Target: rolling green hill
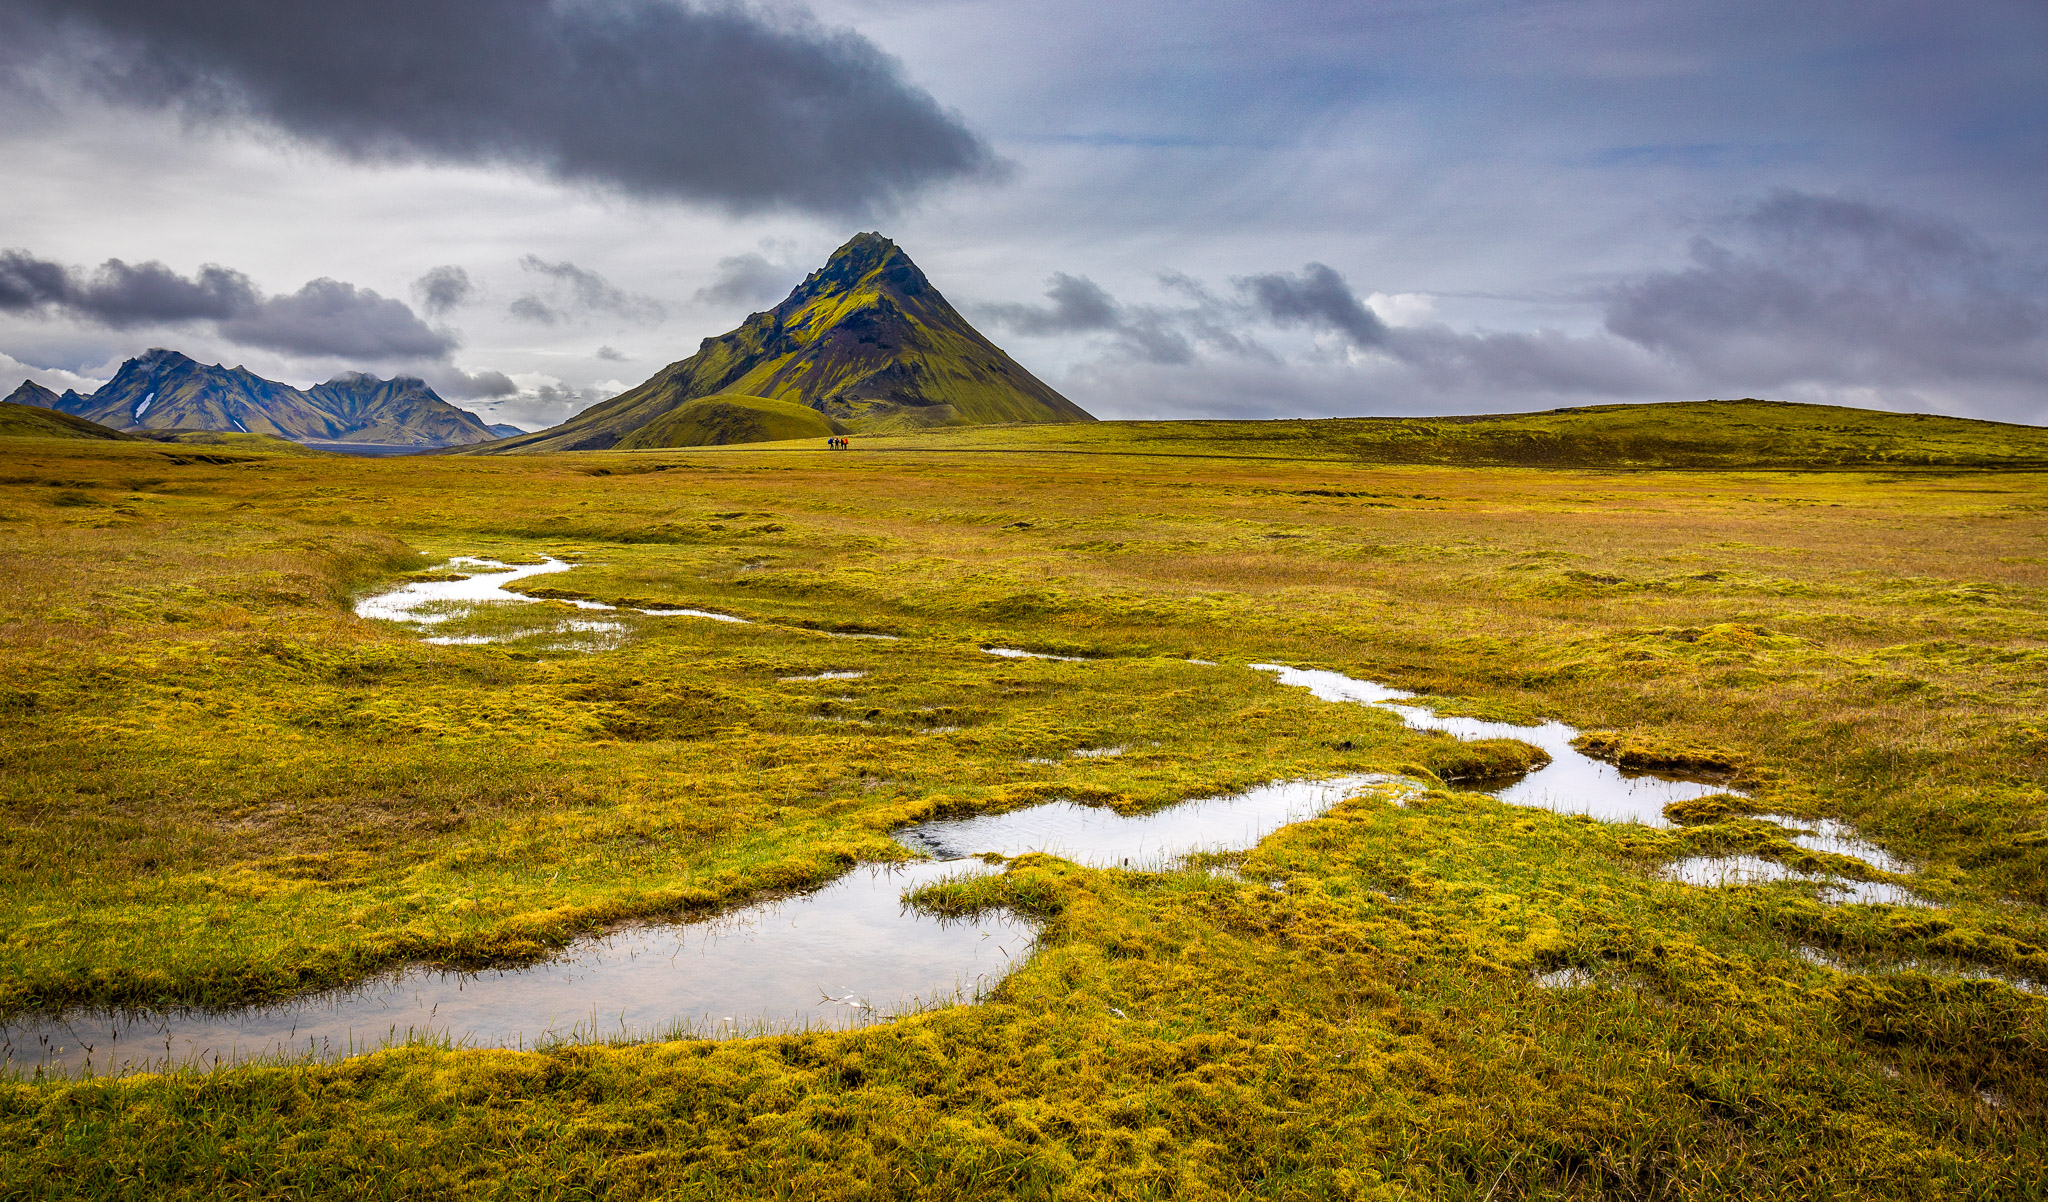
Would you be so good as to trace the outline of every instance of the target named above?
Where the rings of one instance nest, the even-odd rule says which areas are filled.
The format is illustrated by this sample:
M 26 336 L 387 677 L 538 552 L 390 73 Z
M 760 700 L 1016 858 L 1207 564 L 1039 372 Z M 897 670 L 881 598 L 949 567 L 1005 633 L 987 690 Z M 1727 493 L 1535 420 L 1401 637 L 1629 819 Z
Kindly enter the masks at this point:
M 737 330 L 703 342 L 697 354 L 666 368 L 638 387 L 584 411 L 554 428 L 477 448 L 484 453 L 605 449 L 620 446 L 629 435 L 693 400 L 731 394 L 766 397 L 809 407 L 857 432 L 1003 423 L 1092 422 L 1091 416 L 1025 370 L 965 321 L 900 249 L 877 233 L 863 233 L 852 239 L 772 310 L 750 316 Z
M 216 447 L 298 457 L 330 455 L 334 453 L 274 435 L 210 430 L 150 430 L 137 435 L 150 441 L 175 445 Z
M 621 449 L 723 445 L 798 439 L 825 439 L 845 428 L 812 409 L 794 402 L 754 396 L 725 395 L 694 400 L 658 418 L 630 434 L 617 445 Z
M 939 429 L 863 438 L 862 450 L 1188 455 L 1442 465 L 1610 468 L 2048 467 L 2048 428 L 1989 421 L 1748 399 L 1582 407 L 1524 414 L 1433 418 L 1370 417 L 1308 420 L 1099 422 L 1085 425 Z
M 0 437 L 59 438 L 122 441 L 132 440 L 132 436 L 88 420 L 37 406 L 10 402 L 0 402 Z

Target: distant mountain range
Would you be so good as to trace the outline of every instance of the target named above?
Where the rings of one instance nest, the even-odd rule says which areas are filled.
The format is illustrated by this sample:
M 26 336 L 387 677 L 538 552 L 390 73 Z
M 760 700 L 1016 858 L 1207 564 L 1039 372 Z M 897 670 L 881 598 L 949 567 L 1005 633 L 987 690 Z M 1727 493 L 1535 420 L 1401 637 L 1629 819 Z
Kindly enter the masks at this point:
M 875 232 L 854 237 L 771 311 L 753 314 L 733 332 L 703 341 L 697 354 L 669 366 L 641 385 L 546 430 L 477 448 L 482 453 L 604 449 L 620 446 L 679 445 L 666 437 L 703 438 L 704 422 L 655 423 L 666 415 L 694 401 L 712 397 L 792 402 L 851 432 L 866 432 L 935 426 L 1094 421 L 1093 417 L 1031 374 L 972 327 L 895 244 Z
M 697 353 L 664 369 L 639 386 L 537 433 L 485 422 L 445 401 L 420 379 L 347 373 L 305 391 L 258 376 L 242 367 L 206 366 L 176 352 L 157 348 L 129 361 L 93 395 L 61 394 L 26 380 L 6 401 L 70 414 L 121 431 L 203 430 L 265 434 L 317 447 L 472 448 L 482 454 L 670 446 L 947 426 L 1094 421 L 1093 417 L 1023 368 L 964 320 L 900 248 L 876 232 L 856 235 L 774 309 L 751 315 L 737 330 L 703 341 Z M 678 414 L 685 406 L 712 398 L 720 405 Z M 813 411 L 816 424 L 787 406 Z
M 383 379 L 364 373 L 347 373 L 305 391 L 258 376 L 242 367 L 207 366 L 173 350 L 153 349 L 126 362 L 108 383 L 87 397 L 69 389 L 61 395 L 27 380 L 5 400 L 77 416 L 119 430 L 207 430 L 267 434 L 316 446 L 324 443 L 439 448 L 480 443 L 518 433 L 517 427 L 485 425 L 477 416 L 447 403 L 417 377 Z

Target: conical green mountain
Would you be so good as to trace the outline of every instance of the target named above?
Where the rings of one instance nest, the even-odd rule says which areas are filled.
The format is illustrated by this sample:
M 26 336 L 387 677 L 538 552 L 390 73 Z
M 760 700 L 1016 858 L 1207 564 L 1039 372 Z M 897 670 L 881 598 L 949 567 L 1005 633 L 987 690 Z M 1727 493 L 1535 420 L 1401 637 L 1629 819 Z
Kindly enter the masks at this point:
M 590 450 L 616 447 L 664 415 L 696 399 L 732 395 L 763 397 L 802 405 L 854 432 L 934 426 L 1093 421 L 1090 415 L 1028 372 L 971 326 L 894 243 L 874 232 L 854 237 L 771 311 L 753 314 L 735 331 L 703 341 L 697 354 L 664 369 L 645 383 L 547 430 L 477 448 L 486 452 Z

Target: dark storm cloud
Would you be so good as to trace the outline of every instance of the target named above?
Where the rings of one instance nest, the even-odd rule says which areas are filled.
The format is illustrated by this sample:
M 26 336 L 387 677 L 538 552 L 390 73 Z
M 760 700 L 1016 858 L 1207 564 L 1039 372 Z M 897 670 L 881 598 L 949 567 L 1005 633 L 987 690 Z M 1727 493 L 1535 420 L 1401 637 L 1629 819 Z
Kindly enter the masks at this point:
M 244 273 L 215 265 L 203 266 L 195 276 L 185 277 L 157 261 L 134 265 L 112 258 L 88 274 L 17 249 L 0 252 L 0 312 L 64 317 L 114 329 L 204 323 L 236 344 L 294 354 L 383 360 L 445 358 L 457 346 L 453 335 L 429 328 L 406 303 L 328 277 L 311 281 L 295 293 L 265 297 Z
M 412 290 L 423 311 L 430 316 L 440 316 L 468 302 L 475 294 L 474 284 L 465 269 L 456 265 L 442 265 L 430 269 L 413 282 Z
M 538 324 L 553 325 L 566 320 L 602 315 L 640 322 L 657 322 L 665 316 L 665 307 L 655 298 L 628 292 L 613 285 L 600 274 L 567 261 L 551 262 L 529 254 L 522 258 L 521 267 L 549 281 L 549 295 L 527 294 L 515 300 L 508 308 L 513 317 Z
M 118 259 L 109 259 L 88 276 L 57 262 L 40 259 L 21 249 L 0 252 L 0 311 L 23 312 L 62 311 L 116 329 L 140 325 L 229 318 L 258 304 L 257 290 L 245 274 L 213 265 L 204 266 L 195 278 L 184 278 L 157 261 L 134 266 Z
M 653 198 L 705 201 L 738 211 L 783 207 L 844 215 L 887 206 L 947 181 L 1001 173 L 991 150 L 930 96 L 906 82 L 897 61 L 854 32 L 828 30 L 805 18 L 774 16 L 733 4 L 698 7 L 644 0 L 352 0 L 348 3 L 262 3 L 251 0 L 0 0 L 16 19 L 0 55 L 18 65 L 58 62 L 123 103 L 176 110 L 209 124 L 252 122 L 363 160 L 508 165 Z
M 1237 278 L 1234 282 L 1262 316 L 1280 326 L 1304 326 L 1329 329 L 1342 333 L 1361 349 L 1383 345 L 1388 333 L 1385 323 L 1358 299 L 1339 272 L 1323 264 L 1311 262 L 1295 275 L 1272 273 Z
M 1858 200 L 1781 192 L 1692 240 L 1686 267 L 1643 274 L 1613 288 L 1607 299 L 1606 326 L 1614 334 L 1683 363 L 1701 374 L 1766 386 L 1807 381 L 1878 386 L 2000 381 L 2048 386 L 2048 275 L 1952 223 Z
M 237 343 L 299 355 L 340 357 L 354 359 L 432 359 L 445 357 L 455 349 L 456 341 L 450 334 L 428 328 L 405 303 L 341 281 L 323 277 L 306 283 L 298 292 L 270 297 L 219 323 L 220 334 Z
M 693 294 L 698 303 L 724 305 L 762 305 L 781 299 L 802 276 L 802 271 L 774 263 L 761 254 L 749 252 L 720 259 L 714 271 L 712 281 Z

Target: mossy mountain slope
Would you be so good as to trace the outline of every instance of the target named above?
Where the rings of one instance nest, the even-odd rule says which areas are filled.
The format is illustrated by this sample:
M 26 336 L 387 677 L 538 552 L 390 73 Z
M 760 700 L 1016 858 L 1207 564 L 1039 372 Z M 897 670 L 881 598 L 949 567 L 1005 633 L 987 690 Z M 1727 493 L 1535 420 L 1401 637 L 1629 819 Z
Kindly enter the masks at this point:
M 645 383 L 548 430 L 488 447 L 489 452 L 610 449 L 629 435 L 692 400 L 728 393 L 761 396 L 803 405 L 858 431 L 1012 423 L 1088 422 L 1094 418 L 1020 366 L 969 324 L 895 244 L 877 233 L 860 233 L 773 309 L 750 316 L 737 330 L 704 341 L 697 354 L 666 368 Z
M 304 391 L 261 377 L 243 367 L 206 366 L 176 351 L 156 348 L 125 362 L 110 381 L 89 397 L 68 391 L 60 397 L 38 387 L 31 399 L 20 389 L 13 398 L 124 430 L 210 430 L 275 436 L 298 442 L 344 442 L 439 447 L 488 441 L 493 435 L 474 415 L 448 404 L 420 379 L 403 376 L 385 380 L 363 373 L 348 373 Z
M 802 404 L 763 397 L 739 396 L 714 396 L 690 402 L 633 431 L 618 444 L 618 449 L 708 446 L 804 439 L 824 439 L 846 430 L 843 425 Z

